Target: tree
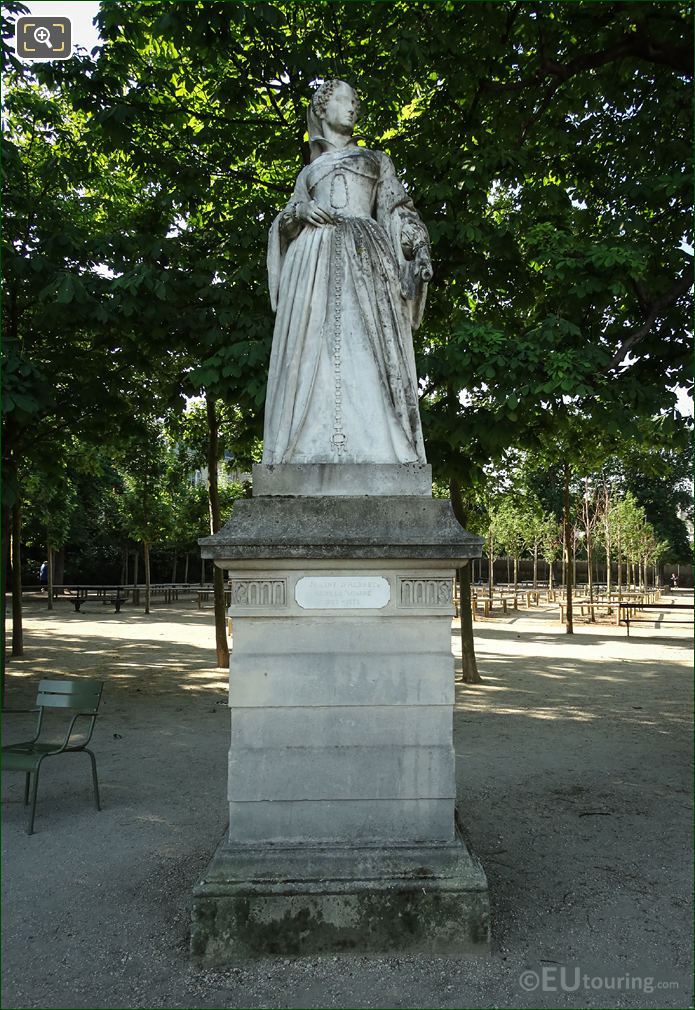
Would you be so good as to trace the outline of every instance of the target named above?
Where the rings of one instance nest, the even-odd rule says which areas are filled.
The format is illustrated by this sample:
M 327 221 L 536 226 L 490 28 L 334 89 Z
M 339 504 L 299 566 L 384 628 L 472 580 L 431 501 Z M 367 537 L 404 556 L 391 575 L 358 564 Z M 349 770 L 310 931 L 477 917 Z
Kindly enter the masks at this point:
M 538 561 L 541 550 L 542 540 L 545 533 L 546 522 L 540 501 L 535 498 L 529 502 L 529 510 L 527 515 L 528 529 L 528 540 L 532 555 L 533 561 L 533 590 L 537 589 L 538 579 Z
M 31 473 L 23 483 L 27 501 L 24 508 L 24 522 L 27 523 L 27 511 L 31 520 L 42 529 L 48 568 L 48 609 L 53 609 L 54 581 L 54 561 L 55 551 L 63 547 L 68 537 L 72 517 L 77 507 L 77 491 L 68 466 L 63 459 L 58 458 L 58 464 L 47 468 L 42 472 Z
M 145 575 L 145 613 L 150 614 L 151 584 L 150 551 L 153 544 L 166 539 L 170 529 L 171 505 L 164 480 L 167 464 L 166 449 L 161 432 L 152 419 L 140 415 L 137 433 L 130 439 L 122 458 L 123 491 L 121 495 L 120 506 L 124 524 L 129 536 L 142 543 Z
M 551 513 L 545 513 L 538 528 L 539 548 L 542 555 L 548 566 L 549 578 L 548 585 L 550 591 L 553 587 L 553 563 L 560 556 L 562 545 L 561 527 L 555 515 Z
M 137 382 L 136 364 L 148 361 L 133 307 L 113 279 L 119 257 L 135 259 L 129 243 L 138 209 L 133 212 L 133 180 L 118 162 L 89 146 L 86 115 L 77 110 L 70 94 L 38 82 L 37 67 L 22 63 L 6 53 L 5 127 L 2 140 L 6 171 L 4 178 L 3 321 L 6 338 L 2 351 L 7 393 L 3 406 L 3 559 L 7 559 L 10 518 L 12 514 L 16 544 L 21 540 L 20 502 L 27 492 L 22 486 L 22 477 L 41 479 L 47 458 L 65 468 L 71 439 L 78 438 L 84 449 L 118 443 L 130 420 L 131 379 Z M 13 642 L 21 649 L 21 588 L 17 564 L 13 588 Z M 14 14 L 21 8 L 10 3 L 5 9 Z M 10 33 L 10 25 L 3 23 L 4 38 Z M 152 228 L 152 213 L 142 229 Z M 159 373 L 168 376 L 170 369 L 160 368 Z
M 214 394 L 207 392 L 205 399 L 190 402 L 187 410 L 171 419 L 171 436 L 184 453 L 187 463 L 205 469 L 207 473 L 208 532 L 216 534 L 223 524 L 223 511 L 229 513 L 233 500 L 244 494 L 244 489 L 238 484 L 232 491 L 227 484 L 225 490 L 219 486 L 220 463 L 226 449 L 239 462 L 250 464 L 251 460 L 258 455 L 258 447 L 239 409 L 226 407 L 215 400 Z M 228 666 L 229 656 L 226 629 L 226 614 L 223 571 L 215 566 L 213 570 L 217 663 L 220 668 Z
M 499 541 L 508 554 L 513 559 L 514 567 L 514 594 L 518 589 L 518 581 L 519 561 L 522 555 L 529 545 L 532 532 L 533 514 L 527 503 L 513 490 L 505 496 L 496 508 L 491 518 L 491 523 L 494 527 Z
M 639 545 L 645 520 L 644 512 L 630 492 L 611 503 L 608 514 L 609 534 L 612 543 L 614 543 L 618 565 L 617 581 L 619 593 L 623 584 L 623 562 L 627 563 L 626 580 L 628 588 L 634 583 L 634 575 L 633 566 L 639 552 Z
M 579 503 L 578 519 L 587 559 L 587 579 L 589 598 L 589 603 L 593 604 L 594 600 L 593 579 L 593 571 L 594 543 L 601 520 L 601 498 L 591 486 L 589 479 L 585 478 L 583 484 L 583 490 Z M 590 619 L 594 621 L 594 610 L 590 608 Z

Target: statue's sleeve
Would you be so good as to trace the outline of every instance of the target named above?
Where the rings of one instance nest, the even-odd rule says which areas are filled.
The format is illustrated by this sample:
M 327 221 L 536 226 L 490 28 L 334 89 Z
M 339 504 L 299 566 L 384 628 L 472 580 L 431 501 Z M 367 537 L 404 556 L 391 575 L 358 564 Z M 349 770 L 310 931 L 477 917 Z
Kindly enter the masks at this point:
M 299 234 L 304 226 L 296 214 L 297 205 L 301 202 L 307 202 L 311 200 L 306 183 L 306 172 L 302 170 L 297 179 L 292 197 L 285 208 L 275 218 L 269 232 L 267 259 L 268 282 L 271 306 L 274 312 L 277 308 L 282 268 L 286 251 L 289 245 Z
M 391 159 L 382 153 L 377 196 L 376 217 L 389 236 L 398 265 L 402 296 L 410 302 L 412 327 L 416 330 L 422 320 L 427 292 L 427 284 L 419 275 L 416 260 L 417 251 L 424 247 L 429 255 L 430 244 L 427 229 L 416 211 L 412 201 L 397 176 Z

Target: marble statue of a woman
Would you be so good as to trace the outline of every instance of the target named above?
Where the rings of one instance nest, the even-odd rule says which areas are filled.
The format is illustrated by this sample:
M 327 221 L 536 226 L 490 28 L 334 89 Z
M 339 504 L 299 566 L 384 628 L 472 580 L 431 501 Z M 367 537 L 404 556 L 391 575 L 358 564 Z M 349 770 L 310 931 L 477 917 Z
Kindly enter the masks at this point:
M 266 401 L 263 463 L 268 464 L 333 463 L 425 463 L 425 457 L 418 406 L 418 389 L 411 332 L 421 321 L 431 269 L 428 234 L 386 154 L 358 146 L 352 134 L 360 103 L 351 85 L 335 80 L 324 83 L 312 97 L 307 114 L 312 160 L 298 175 L 292 199 L 274 221 L 269 235 L 268 268 L 271 302 L 276 314 Z

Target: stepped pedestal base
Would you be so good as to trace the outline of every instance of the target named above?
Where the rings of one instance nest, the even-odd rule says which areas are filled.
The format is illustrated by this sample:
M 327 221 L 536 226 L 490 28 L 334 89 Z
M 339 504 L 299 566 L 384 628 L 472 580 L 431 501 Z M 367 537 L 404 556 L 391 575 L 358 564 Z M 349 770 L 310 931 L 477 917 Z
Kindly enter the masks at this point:
M 259 956 L 306 955 L 342 952 L 405 953 L 425 952 L 435 955 L 485 955 L 489 949 L 489 908 L 485 873 L 461 840 L 444 845 L 344 847 L 234 847 L 224 840 L 195 890 L 191 944 L 193 961 L 202 966 L 223 966 Z

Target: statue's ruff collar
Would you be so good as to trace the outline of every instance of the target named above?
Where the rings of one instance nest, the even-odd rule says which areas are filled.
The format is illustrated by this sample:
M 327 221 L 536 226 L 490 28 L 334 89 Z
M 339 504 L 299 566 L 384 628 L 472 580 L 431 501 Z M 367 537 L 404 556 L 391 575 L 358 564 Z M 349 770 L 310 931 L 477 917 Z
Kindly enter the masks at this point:
M 319 134 L 310 137 L 309 140 L 310 145 L 316 144 L 321 145 L 327 149 L 320 153 L 337 153 L 350 148 L 356 148 L 358 140 L 368 141 L 364 135 L 353 135 L 344 147 L 339 147 Z

